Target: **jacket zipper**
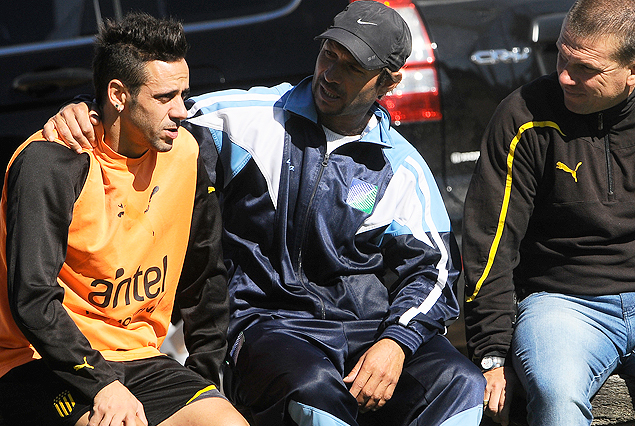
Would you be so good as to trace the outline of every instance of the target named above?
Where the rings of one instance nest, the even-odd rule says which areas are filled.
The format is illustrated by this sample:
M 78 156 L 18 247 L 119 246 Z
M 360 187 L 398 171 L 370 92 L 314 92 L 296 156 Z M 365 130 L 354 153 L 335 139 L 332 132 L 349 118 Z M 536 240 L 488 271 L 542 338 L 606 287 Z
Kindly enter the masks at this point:
M 302 263 L 302 254 L 304 239 L 308 225 L 309 215 L 321 179 L 327 166 L 330 155 L 329 153 L 325 153 L 324 157 L 321 163 L 321 167 L 316 182 L 308 204 L 303 224 L 303 233 L 301 243 L 298 254 L 298 273 L 299 279 L 306 291 L 315 295 L 320 301 L 321 319 L 326 319 L 324 303 L 320 296 L 307 288 L 304 278 Z
M 604 142 L 606 165 L 607 175 L 608 193 L 609 201 L 613 199 L 614 193 L 614 185 L 612 168 L 611 153 L 609 135 L 607 131 L 604 136 Z M 603 113 L 601 111 L 598 115 L 598 131 L 604 131 Z

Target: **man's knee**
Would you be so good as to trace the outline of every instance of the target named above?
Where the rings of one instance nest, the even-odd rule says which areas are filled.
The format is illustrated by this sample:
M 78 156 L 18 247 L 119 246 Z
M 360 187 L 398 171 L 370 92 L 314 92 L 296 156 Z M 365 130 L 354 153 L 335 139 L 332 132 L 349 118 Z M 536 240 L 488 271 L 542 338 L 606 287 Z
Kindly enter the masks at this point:
M 293 383 L 288 384 L 294 389 L 291 393 L 291 398 L 299 402 L 309 402 L 313 403 L 317 400 L 324 401 L 331 401 L 328 403 L 334 403 L 341 400 L 343 395 L 352 398 L 347 389 L 343 383 L 341 375 L 333 366 L 329 361 L 325 363 L 313 363 L 309 365 L 304 365 L 294 372 L 297 373 L 289 380 Z
M 212 426 L 216 425 L 221 426 L 248 426 L 247 422 L 239 412 L 233 407 L 231 403 L 223 398 L 216 397 L 198 400 L 183 407 L 170 417 L 160 424 L 160 426 L 174 426 L 187 424 L 188 425 Z
M 256 424 L 287 424 L 285 419 L 291 419 L 298 424 L 319 419 L 329 419 L 330 424 L 353 424 L 357 410 L 357 403 L 348 390 L 341 379 L 341 375 L 337 370 L 327 359 L 323 358 L 323 362 L 314 362 L 306 361 L 285 367 L 282 373 L 276 374 L 276 380 L 269 381 L 266 388 L 247 377 L 241 376 L 239 383 L 235 383 L 238 397 L 236 401 L 249 411 Z
M 552 404 L 557 406 L 572 402 L 576 403 L 587 403 L 591 397 L 588 394 L 588 387 L 583 384 L 576 381 L 566 380 L 566 378 L 561 378 L 561 380 L 544 380 L 531 386 L 527 391 L 529 397 L 542 405 Z
M 284 406 L 289 401 L 294 401 L 330 411 L 331 406 L 342 405 L 342 401 L 348 398 L 355 402 L 342 380 L 342 375 L 324 354 L 319 352 L 317 348 L 305 345 L 296 345 L 293 356 L 287 355 L 279 357 L 263 355 L 259 347 L 256 355 L 253 347 L 242 347 L 245 353 L 241 353 L 236 366 L 225 378 L 225 390 L 234 402 L 256 411 L 267 410 L 274 406 Z
M 514 365 L 517 374 L 524 388 L 528 414 L 534 424 L 579 424 L 579 419 L 591 419 L 591 409 L 590 398 L 592 392 L 590 388 L 593 384 L 593 378 L 580 373 L 586 370 L 581 366 L 576 366 L 573 361 L 555 368 L 547 363 L 533 363 L 530 368 L 522 369 L 516 358 Z
M 453 363 L 449 369 L 448 386 L 458 395 L 467 400 L 471 401 L 475 404 L 482 404 L 484 392 L 487 382 L 479 368 L 467 359 Z
M 457 352 L 448 352 L 442 365 L 435 363 L 429 366 L 423 365 L 424 369 L 420 374 L 431 374 L 430 368 L 436 367 L 437 375 L 434 385 L 439 387 L 445 395 L 454 396 L 464 401 L 469 402 L 468 405 L 481 405 L 483 400 L 484 391 L 487 383 L 482 373 L 478 367 L 463 355 Z
M 295 378 L 294 389 L 289 395 L 287 402 L 287 412 L 297 424 L 305 424 L 308 420 L 312 424 L 346 425 L 353 423 L 357 412 L 357 403 L 344 384 L 340 373 L 333 367 L 328 368 L 324 365 L 316 364 L 306 367 L 302 373 Z

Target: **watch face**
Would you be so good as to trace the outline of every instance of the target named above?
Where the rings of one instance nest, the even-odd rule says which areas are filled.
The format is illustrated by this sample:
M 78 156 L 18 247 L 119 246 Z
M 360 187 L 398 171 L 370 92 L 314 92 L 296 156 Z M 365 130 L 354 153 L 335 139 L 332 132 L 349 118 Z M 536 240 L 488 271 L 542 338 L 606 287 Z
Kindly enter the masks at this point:
M 492 358 L 488 357 L 484 358 L 483 358 L 481 362 L 481 367 L 486 370 L 487 370 L 491 369 L 494 363 L 494 361 Z

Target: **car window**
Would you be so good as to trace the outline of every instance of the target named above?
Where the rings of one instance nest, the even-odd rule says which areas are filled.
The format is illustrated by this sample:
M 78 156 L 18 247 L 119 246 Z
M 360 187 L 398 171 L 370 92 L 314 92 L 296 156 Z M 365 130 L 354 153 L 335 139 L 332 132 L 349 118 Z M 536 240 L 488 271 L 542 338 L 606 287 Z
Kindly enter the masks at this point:
M 129 10 L 143 11 L 159 17 L 175 17 L 185 24 L 243 18 L 270 14 L 288 7 L 300 0 L 190 0 L 186 2 L 177 0 L 20 0 L 0 2 L 0 47 L 6 47 L 29 43 L 64 40 L 97 34 L 98 22 L 105 18 L 119 18 Z M 24 18 L 28 16 L 28 23 Z
M 61 40 L 95 34 L 97 26 L 97 20 L 93 0 L 20 0 L 0 2 L 0 46 L 11 46 L 36 42 Z
M 185 23 L 231 19 L 241 17 L 269 13 L 286 6 L 292 0 L 190 0 L 186 1 L 178 0 L 119 0 L 124 13 L 129 10 L 142 10 L 160 17 L 176 16 Z

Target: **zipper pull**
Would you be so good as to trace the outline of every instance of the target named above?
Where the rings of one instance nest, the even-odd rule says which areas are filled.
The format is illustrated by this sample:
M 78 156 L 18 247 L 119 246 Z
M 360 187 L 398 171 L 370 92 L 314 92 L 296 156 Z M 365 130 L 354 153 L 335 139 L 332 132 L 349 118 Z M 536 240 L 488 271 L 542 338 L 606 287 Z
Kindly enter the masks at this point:
M 326 153 L 323 159 L 322 163 L 322 167 L 327 167 L 328 163 L 328 162 L 330 155 L 329 153 Z
M 598 130 L 602 131 L 604 127 L 603 118 L 603 114 L 604 113 L 600 112 L 598 114 Z

